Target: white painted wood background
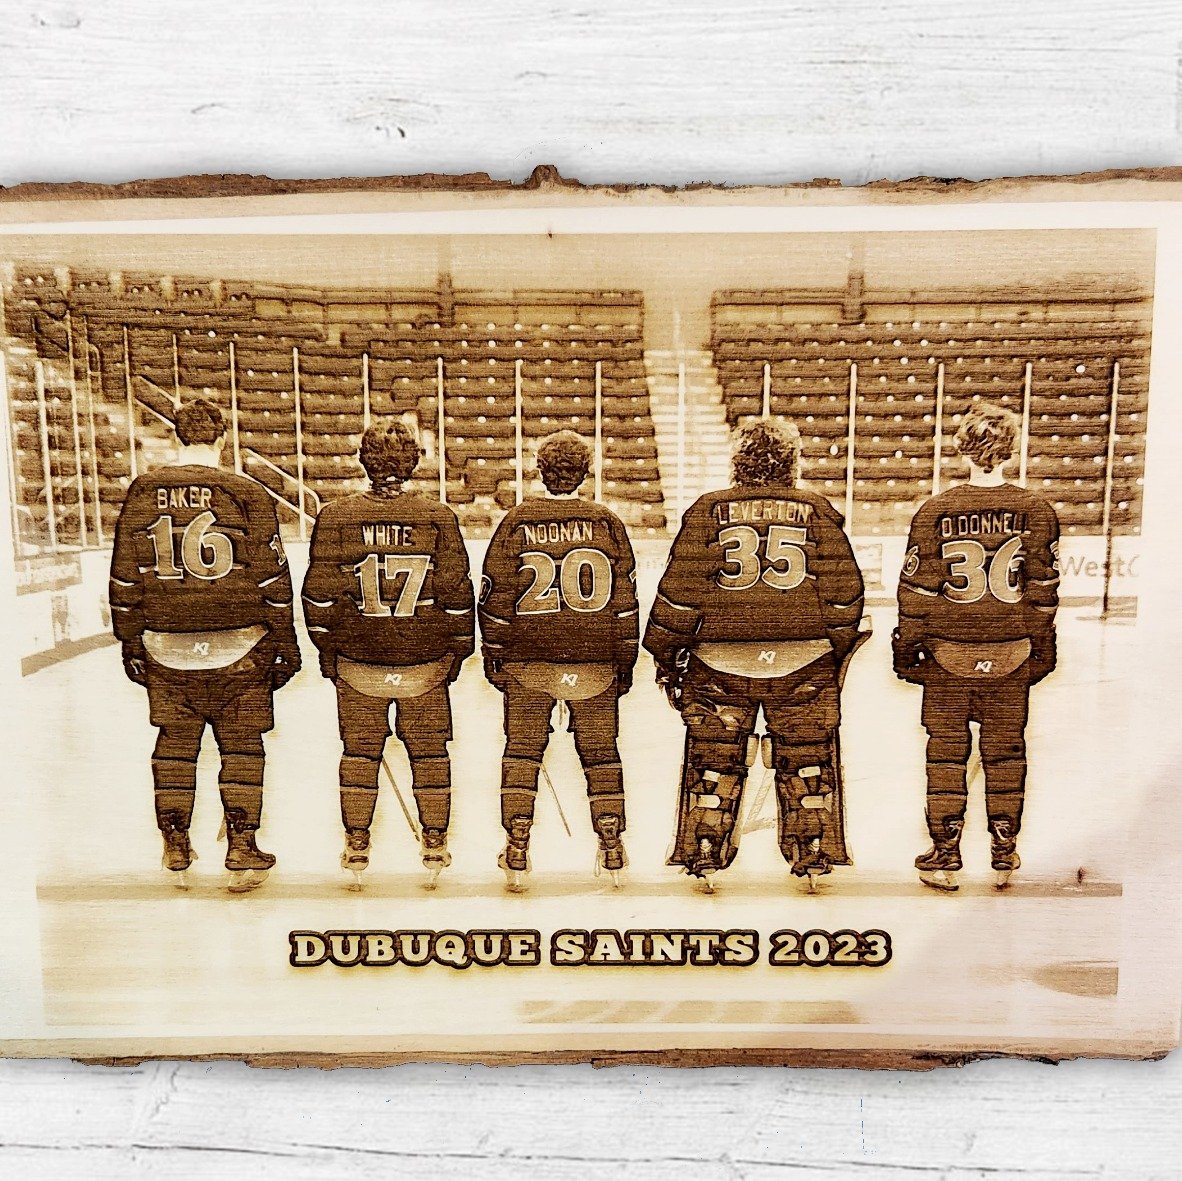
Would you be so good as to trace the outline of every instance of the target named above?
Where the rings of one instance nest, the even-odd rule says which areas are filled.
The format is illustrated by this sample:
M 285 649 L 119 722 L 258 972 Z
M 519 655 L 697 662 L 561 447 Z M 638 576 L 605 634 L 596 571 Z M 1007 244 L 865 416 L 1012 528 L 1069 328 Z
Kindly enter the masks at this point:
M 278 3 L 236 0 L 167 5 L 155 0 L 0 1 L 0 181 L 112 181 L 210 171 L 304 177 L 482 170 L 520 180 L 541 162 L 586 181 L 767 182 L 829 176 L 851 183 L 922 174 L 975 177 L 1182 164 L 1182 9 L 1176 0 L 810 0 L 804 3 L 608 0 Z M 1177 1054 L 1162 1063 L 990 1063 L 924 1075 L 784 1070 L 508 1069 L 428 1065 L 373 1071 L 261 1071 L 234 1064 L 165 1063 L 120 1070 L 58 1062 L 0 1062 L 0 1172 L 9 1177 L 238 1176 L 557 1176 L 757 1178 L 788 1174 L 963 1177 L 1177 1177 L 1182 1073 Z

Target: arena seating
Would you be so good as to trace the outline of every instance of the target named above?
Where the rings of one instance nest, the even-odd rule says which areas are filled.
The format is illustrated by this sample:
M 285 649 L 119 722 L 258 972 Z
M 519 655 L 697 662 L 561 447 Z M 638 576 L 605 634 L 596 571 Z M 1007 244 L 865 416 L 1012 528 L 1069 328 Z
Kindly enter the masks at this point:
M 521 360 L 525 476 L 532 478 L 532 443 L 565 426 L 590 438 L 595 428 L 595 362 L 602 363 L 604 498 L 640 533 L 663 531 L 664 515 L 643 361 L 641 297 L 635 292 L 486 292 L 319 290 L 154 276 L 84 275 L 26 267 L 17 271 L 7 296 L 9 347 L 15 357 L 13 384 L 27 394 L 13 411 L 26 484 L 20 498 L 45 514 L 38 412 L 31 385 L 32 360 L 40 358 L 68 417 L 71 337 L 76 382 L 94 390 L 95 462 L 107 537 L 131 474 L 127 407 L 134 415 L 140 467 L 165 443 L 176 400 L 200 394 L 218 399 L 229 416 L 235 400 L 242 467 L 294 506 L 303 475 L 306 512 L 364 484 L 357 457 L 367 400 L 372 415 L 397 414 L 416 420 L 429 451 L 415 483 L 434 494 L 438 493 L 438 367 L 442 358 L 447 495 L 471 534 L 487 532 L 515 497 L 515 362 Z M 75 458 L 72 433 L 51 422 L 51 452 L 64 465 L 57 520 L 67 541 L 79 539 L 66 513 Z M 77 451 L 88 468 L 93 452 L 85 429 Z M 91 409 L 82 390 L 78 403 L 84 414 Z
M 805 442 L 805 476 L 839 503 L 845 501 L 851 367 L 857 365 L 854 456 L 854 533 L 904 532 L 914 507 L 932 492 L 938 372 L 943 365 L 942 486 L 968 473 L 950 443 L 962 413 L 975 401 L 988 400 L 1022 413 L 1028 363 L 1031 385 L 1027 482 L 1054 502 L 1066 533 L 1093 533 L 1101 531 L 1114 363 L 1120 363 L 1111 523 L 1115 533 L 1139 532 L 1149 365 L 1150 307 L 1146 300 L 1133 298 L 1002 300 L 933 304 L 891 297 L 868 301 L 856 322 L 843 322 L 840 295 L 829 301 L 812 292 L 807 303 L 790 292 L 716 292 L 711 307 L 711 344 L 730 423 L 762 412 L 764 365 L 770 365 L 772 413 L 795 419 Z

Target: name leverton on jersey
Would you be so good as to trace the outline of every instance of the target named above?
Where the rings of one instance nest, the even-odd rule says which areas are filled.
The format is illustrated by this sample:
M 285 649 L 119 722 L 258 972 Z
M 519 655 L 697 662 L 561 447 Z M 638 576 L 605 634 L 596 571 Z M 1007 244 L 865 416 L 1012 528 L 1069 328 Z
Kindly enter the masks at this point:
M 413 544 L 413 526 L 404 524 L 379 523 L 360 526 L 361 536 L 363 544 L 367 546 L 392 547 L 408 546 Z
M 779 499 L 753 499 L 721 502 L 713 506 L 717 522 L 720 526 L 735 522 L 785 522 L 798 525 L 806 525 L 812 520 L 815 511 L 813 506 L 803 501 Z
M 1024 512 L 994 510 L 975 512 L 944 514 L 937 518 L 937 529 L 940 536 L 946 538 L 975 536 L 1016 535 L 1026 535 L 1030 533 L 1028 514 Z
M 531 544 L 539 544 L 569 542 L 588 542 L 593 540 L 593 522 L 586 520 L 568 520 L 566 521 L 548 521 L 520 524 L 525 540 Z

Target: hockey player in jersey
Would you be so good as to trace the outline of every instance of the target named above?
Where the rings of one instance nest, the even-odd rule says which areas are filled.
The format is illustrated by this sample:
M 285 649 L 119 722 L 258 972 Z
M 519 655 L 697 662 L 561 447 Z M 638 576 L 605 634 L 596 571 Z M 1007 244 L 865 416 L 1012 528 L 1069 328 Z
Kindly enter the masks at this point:
M 560 432 L 540 442 L 536 462 L 548 496 L 527 499 L 507 514 L 494 533 L 485 557 L 479 610 L 486 677 L 504 694 L 505 745 L 502 763 L 501 811 L 508 842 L 498 861 L 512 890 L 522 889 L 529 866 L 528 848 L 539 778 L 555 702 L 564 701 L 570 712 L 570 726 L 586 779 L 592 825 L 598 837 L 596 872 L 607 870 L 616 886 L 627 860 L 621 836 L 625 828 L 624 783 L 618 747 L 618 698 L 630 690 L 639 641 L 634 555 L 623 523 L 605 506 L 578 498 L 578 490 L 590 471 L 591 453 L 584 441 L 572 432 Z
M 369 426 L 362 439 L 360 458 L 371 488 L 328 504 L 314 527 L 302 599 L 310 635 L 319 651 L 321 672 L 335 684 L 343 752 L 339 772 L 341 815 L 347 838 L 341 866 L 354 873 L 357 883 L 369 863 L 370 833 L 384 748 L 390 735 L 389 708 L 395 703 L 395 732 L 407 749 L 420 825 L 421 856 L 430 888 L 451 859 L 447 846 L 451 799 L 451 769 L 447 744 L 452 738 L 449 687 L 474 648 L 474 599 L 466 551 L 454 511 L 437 501 L 402 491 L 423 454 L 413 431 L 399 420 Z
M 733 459 L 734 487 L 702 496 L 687 510 L 671 552 L 646 629 L 644 645 L 656 662 L 658 678 L 687 726 L 678 826 L 669 864 L 680 865 L 712 889 L 711 875 L 733 863 L 739 840 L 737 825 L 745 782 L 756 756 L 755 725 L 762 706 L 767 733 L 765 762 L 775 773 L 781 851 L 795 875 L 813 882 L 844 857 L 837 740 L 841 670 L 858 642 L 864 584 L 839 514 L 823 496 L 799 486 L 800 437 L 794 423 L 762 421 L 738 428 Z
M 232 872 L 230 890 L 241 891 L 260 884 L 276 859 L 257 848 L 255 835 L 261 820 L 265 755 L 262 735 L 273 727 L 272 694 L 300 670 L 300 656 L 294 631 L 291 580 L 272 502 L 259 483 L 218 467 L 226 436 L 223 416 L 215 403 L 199 397 L 177 410 L 175 429 L 180 448 L 178 463 L 142 474 L 131 484 L 117 522 L 109 592 L 114 634 L 122 642 L 124 670 L 133 682 L 147 687 L 151 722 L 160 729 L 152 758 L 157 823 L 164 839 L 164 865 L 180 886 L 195 855 L 188 838 L 195 797 L 197 759 L 205 726 L 210 724 L 221 754 L 220 786 L 228 844 L 225 865 Z
M 969 462 L 970 480 L 930 498 L 913 517 L 898 592 L 899 622 L 893 638 L 895 672 L 901 679 L 923 685 L 922 721 L 928 733 L 926 817 L 933 848 L 915 860 L 922 882 L 940 889 L 955 890 L 967 798 L 966 765 L 971 751 L 970 721 L 978 721 L 992 862 L 998 888 L 1003 888 L 1018 865 L 1017 840 L 1023 809 L 1026 773 L 1025 733 L 1030 688 L 1054 670 L 1056 659 L 1054 619 L 1057 606 L 1059 524 L 1053 508 L 1040 496 L 1004 480 L 1003 467 L 1014 457 L 1020 426 L 1015 414 L 983 404 L 965 414 L 955 437 L 956 447 Z

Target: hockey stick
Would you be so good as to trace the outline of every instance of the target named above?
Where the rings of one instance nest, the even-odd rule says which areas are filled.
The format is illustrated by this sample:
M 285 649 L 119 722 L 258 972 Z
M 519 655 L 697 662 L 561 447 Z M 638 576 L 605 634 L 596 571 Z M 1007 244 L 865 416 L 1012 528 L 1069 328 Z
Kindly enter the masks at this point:
M 420 839 L 419 833 L 397 781 L 383 754 L 380 763 L 381 767 L 385 772 L 389 782 L 397 798 L 403 814 L 416 841 Z
M 572 833 L 568 823 L 557 792 L 554 784 L 544 762 L 540 766 L 541 773 L 548 787 L 557 807 L 560 817 L 568 838 L 572 837 Z

